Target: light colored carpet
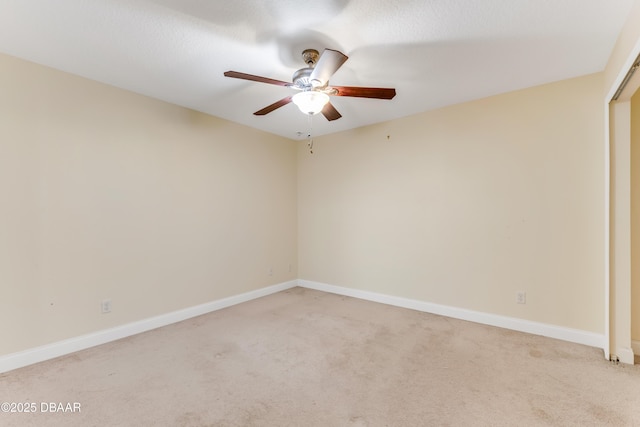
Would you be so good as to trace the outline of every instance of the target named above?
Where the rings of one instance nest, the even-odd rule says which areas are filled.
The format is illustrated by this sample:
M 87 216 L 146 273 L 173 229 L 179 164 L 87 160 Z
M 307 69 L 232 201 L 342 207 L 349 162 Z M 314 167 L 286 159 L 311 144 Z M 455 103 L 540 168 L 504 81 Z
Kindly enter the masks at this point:
M 640 366 L 616 365 L 604 360 L 602 350 L 550 339 L 300 288 L 296 288 L 176 324 L 81 352 L 0 375 L 0 402 L 79 402 L 81 413 L 0 413 L 0 426 L 419 426 L 640 425 Z

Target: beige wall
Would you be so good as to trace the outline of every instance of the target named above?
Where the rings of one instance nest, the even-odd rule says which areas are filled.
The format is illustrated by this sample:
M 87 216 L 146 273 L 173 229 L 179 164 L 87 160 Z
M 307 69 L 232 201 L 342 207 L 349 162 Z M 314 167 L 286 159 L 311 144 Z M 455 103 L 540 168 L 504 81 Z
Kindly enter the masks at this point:
M 296 178 L 296 143 L 225 121 L 6 56 L 0 56 L 0 256 L 0 322 L 2 329 L 0 355 L 30 348 L 294 279 L 297 275 Z M 112 298 L 113 312 L 107 315 L 100 314 L 99 303 L 103 298 Z
M 604 333 L 603 251 L 603 130 L 602 91 L 603 73 L 524 90 L 316 139 L 314 154 L 307 153 L 306 145 L 5 56 L 0 56 L 0 122 L 0 184 L 3 196 L 0 212 L 0 323 L 17 326 L 3 333 L 0 355 L 111 327 L 292 279 L 299 278 Z M 114 311 L 106 316 L 99 313 L 99 301 L 111 297 Z M 515 304 L 517 290 L 527 291 L 527 305 Z
M 603 74 L 595 74 L 476 101 L 317 139 L 312 155 L 301 145 L 298 156 L 299 278 L 393 295 L 595 332 L 604 334 L 604 217 Z M 527 291 L 527 305 L 517 305 L 516 291 Z
M 631 168 L 630 172 L 631 180 L 631 318 L 632 322 L 631 327 L 631 339 L 640 342 L 640 94 L 637 92 L 631 99 Z

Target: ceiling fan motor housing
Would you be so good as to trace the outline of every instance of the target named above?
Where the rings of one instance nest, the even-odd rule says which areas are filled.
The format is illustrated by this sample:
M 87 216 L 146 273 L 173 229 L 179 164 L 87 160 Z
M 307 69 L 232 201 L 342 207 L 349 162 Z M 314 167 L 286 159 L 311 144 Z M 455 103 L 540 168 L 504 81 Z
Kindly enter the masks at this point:
M 310 76 L 314 68 L 309 67 L 300 69 L 295 72 L 292 77 L 292 81 L 295 87 L 301 90 L 311 90 L 313 87 Z

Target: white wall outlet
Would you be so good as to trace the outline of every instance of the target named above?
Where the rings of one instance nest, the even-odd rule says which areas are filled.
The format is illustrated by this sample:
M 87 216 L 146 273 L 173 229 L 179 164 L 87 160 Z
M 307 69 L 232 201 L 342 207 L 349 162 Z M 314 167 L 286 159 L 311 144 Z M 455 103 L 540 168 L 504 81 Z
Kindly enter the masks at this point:
M 101 301 L 101 311 L 103 314 L 110 313 L 112 308 L 112 303 L 110 299 L 106 299 Z
M 516 300 L 517 304 L 526 304 L 526 292 L 522 291 L 518 291 L 516 295 Z
M 269 276 L 273 276 L 273 267 L 269 267 L 268 274 Z
M 292 264 L 289 264 L 288 267 L 288 272 L 292 272 Z

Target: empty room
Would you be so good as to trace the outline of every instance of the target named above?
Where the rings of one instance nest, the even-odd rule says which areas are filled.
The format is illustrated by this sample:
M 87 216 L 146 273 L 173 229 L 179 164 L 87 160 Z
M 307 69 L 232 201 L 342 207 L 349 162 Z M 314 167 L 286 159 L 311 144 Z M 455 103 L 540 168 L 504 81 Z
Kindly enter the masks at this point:
M 324 1 L 80 0 L 1 0 L 0 17 L 0 426 L 299 426 L 640 425 L 640 94 L 640 0 L 328 0 Z

